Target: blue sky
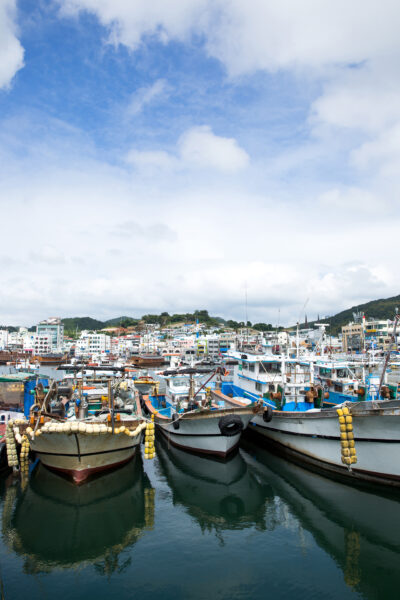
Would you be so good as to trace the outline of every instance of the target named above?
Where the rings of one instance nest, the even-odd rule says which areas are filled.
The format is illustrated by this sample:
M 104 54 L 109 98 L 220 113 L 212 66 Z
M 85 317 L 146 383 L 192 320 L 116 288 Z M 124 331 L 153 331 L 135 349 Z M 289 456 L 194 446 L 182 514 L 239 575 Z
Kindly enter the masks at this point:
M 277 1 L 197 0 L 146 3 L 142 0 L 43 0 L 39 2 L 6 0 L 0 10 L 0 139 L 0 207 L 7 218 L 3 229 L 1 289 L 2 322 L 28 322 L 54 314 L 68 316 L 89 314 L 100 318 L 164 310 L 183 311 L 204 308 L 226 317 L 243 318 L 244 290 L 247 286 L 250 320 L 275 322 L 280 309 L 282 323 L 295 322 L 306 300 L 309 317 L 332 313 L 367 300 L 399 293 L 397 234 L 399 222 L 400 90 L 397 74 L 399 9 L 394 1 L 312 2 Z

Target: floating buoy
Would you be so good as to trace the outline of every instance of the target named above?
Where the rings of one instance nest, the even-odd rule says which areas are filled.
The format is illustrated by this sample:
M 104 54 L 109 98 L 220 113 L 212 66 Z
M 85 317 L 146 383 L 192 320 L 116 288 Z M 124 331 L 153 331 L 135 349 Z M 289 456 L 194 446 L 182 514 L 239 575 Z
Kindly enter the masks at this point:
M 341 450 L 341 462 L 349 467 L 357 462 L 357 457 L 355 447 L 353 429 L 353 418 L 348 407 L 344 406 L 345 407 L 337 409 L 340 430 Z

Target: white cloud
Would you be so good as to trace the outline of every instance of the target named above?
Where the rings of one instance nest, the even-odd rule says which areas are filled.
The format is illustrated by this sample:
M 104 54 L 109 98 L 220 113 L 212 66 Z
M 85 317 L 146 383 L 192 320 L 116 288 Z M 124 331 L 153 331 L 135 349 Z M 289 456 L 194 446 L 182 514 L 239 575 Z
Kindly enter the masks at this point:
M 235 139 L 217 136 L 212 132 L 210 126 L 199 126 L 187 130 L 180 138 L 178 142 L 178 146 L 181 158 L 184 164 L 191 165 L 201 168 L 212 168 L 223 171 L 235 171 L 246 167 L 249 163 L 249 155 L 240 147 Z
M 230 72 L 238 74 L 261 69 L 270 70 L 300 68 L 319 68 L 329 65 L 354 63 L 370 59 L 372 55 L 383 55 L 398 45 L 398 3 L 394 0 L 379 2 L 375 0 L 328 0 L 324 2 L 289 0 L 250 0 L 246 2 L 239 0 L 189 0 L 185 2 L 178 0 L 155 0 L 150 3 L 144 0 L 59 0 L 65 12 L 89 11 L 97 15 L 101 23 L 109 28 L 114 42 L 124 44 L 135 49 L 144 35 L 151 35 L 165 42 L 172 39 L 185 40 L 193 33 L 205 34 L 208 51 L 226 65 Z
M 15 17 L 16 7 L 16 0 L 3 0 L 0 4 L 0 88 L 5 88 L 9 86 L 16 72 L 24 66 L 23 58 L 24 51 L 16 35 Z
M 157 98 L 161 96 L 165 96 L 168 90 L 168 85 L 164 79 L 157 79 L 152 85 L 138 89 L 136 93 L 132 97 L 127 109 L 128 116 L 134 116 L 141 112 L 145 106 L 153 102 Z
M 156 37 L 164 43 L 172 39 L 185 40 L 191 31 L 195 29 L 202 18 L 203 13 L 211 4 L 211 0 L 191 0 L 184 2 L 177 0 L 153 0 L 149 2 L 145 0 L 94 0 L 57 0 L 61 6 L 63 14 L 72 14 L 82 11 L 87 11 L 96 15 L 101 23 L 109 28 L 109 43 L 123 44 L 132 49 L 136 49 L 141 41 L 143 35 L 150 35 Z
M 229 173 L 241 170 L 248 166 L 250 161 L 248 154 L 240 147 L 235 139 L 215 135 L 209 126 L 204 125 L 191 128 L 185 131 L 177 141 L 176 154 L 172 154 L 165 151 L 141 151 L 133 149 L 126 155 L 125 160 L 140 170 L 168 170 L 206 169 Z
M 383 176 L 394 176 L 398 177 L 400 173 L 400 113 L 399 120 L 394 126 L 384 130 L 371 141 L 366 142 L 352 152 L 351 157 L 352 163 L 357 167 L 361 169 L 369 169 L 372 167 Z
M 355 187 L 332 188 L 322 193 L 319 198 L 320 208 L 326 211 L 343 211 L 343 219 L 352 219 L 363 220 L 366 216 L 371 219 L 371 215 L 379 211 L 383 213 L 386 207 L 383 205 L 382 200 L 370 191 Z
M 324 208 L 317 206 L 304 210 L 307 190 L 298 191 L 295 202 L 284 201 L 281 193 L 268 195 L 251 193 L 246 183 L 230 186 L 231 172 L 214 187 L 200 170 L 182 183 L 174 171 L 160 182 L 156 177 L 150 186 L 148 179 L 88 158 L 78 134 L 74 143 L 69 137 L 69 150 L 74 156 L 73 162 L 63 152 L 63 143 L 48 140 L 40 163 L 27 168 L 26 158 L 9 159 L 0 182 L 0 201 L 7 202 L 8 220 L 19 223 L 17 245 L 15 227 L 2 232 L 2 247 L 13 247 L 14 264 L 0 273 L 0 299 L 3 322 L 28 323 L 51 314 L 69 315 L 86 314 L 104 318 L 122 314 L 138 315 L 154 311 L 185 311 L 205 307 L 213 313 L 242 320 L 244 316 L 244 281 L 248 290 L 248 316 L 250 320 L 276 322 L 280 306 L 281 323 L 294 323 L 306 299 L 310 298 L 308 317 L 332 313 L 375 297 L 394 295 L 400 287 L 396 258 L 398 218 L 367 223 L 356 218 L 347 223 L 344 217 L 346 196 L 341 210 Z M 333 193 L 358 197 L 357 190 L 338 190 Z M 30 141 L 31 151 L 35 155 L 37 142 Z M 53 162 L 49 164 L 46 157 L 53 152 Z M 57 198 L 57 214 L 54 213 L 54 198 Z
M 142 171 L 165 170 L 168 171 L 179 167 L 179 161 L 166 151 L 140 151 L 132 148 L 125 157 L 126 162 L 138 169 Z

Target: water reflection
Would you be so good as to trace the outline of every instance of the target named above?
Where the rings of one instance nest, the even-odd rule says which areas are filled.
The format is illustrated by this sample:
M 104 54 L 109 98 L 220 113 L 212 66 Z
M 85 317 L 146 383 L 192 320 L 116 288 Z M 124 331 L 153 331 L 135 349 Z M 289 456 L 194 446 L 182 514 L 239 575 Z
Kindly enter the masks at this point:
M 174 447 L 168 447 L 168 442 L 162 438 L 157 441 L 157 453 L 162 472 L 167 480 L 173 495 L 173 501 L 183 506 L 186 510 L 198 523 L 203 531 L 208 530 L 213 530 L 219 533 L 226 529 L 241 529 L 254 525 L 260 529 L 266 529 L 265 516 L 265 506 L 271 497 L 272 491 L 268 481 L 264 481 L 254 472 L 248 468 L 241 454 L 237 453 L 227 461 L 223 461 L 197 456 Z
M 249 468 L 270 483 L 274 493 L 287 508 L 287 517 L 296 519 L 301 527 L 311 533 L 318 546 L 330 554 L 343 572 L 345 583 L 359 592 L 366 598 L 380 598 L 387 597 L 400 587 L 400 571 L 398 567 L 400 556 L 400 495 L 398 491 L 385 491 L 370 487 L 354 487 L 304 469 L 246 441 L 243 455 Z
M 28 573 L 47 572 L 57 568 L 74 568 L 88 562 L 93 563 L 100 574 L 106 575 L 123 570 L 129 565 L 131 559 L 121 554 L 124 549 L 135 544 L 145 530 L 154 527 L 154 492 L 144 471 L 140 455 L 139 456 L 122 468 L 103 475 L 78 487 L 67 480 L 39 465 L 32 475 L 26 488 L 22 490 L 19 484 L 14 483 L 5 490 L 2 525 L 3 539 L 18 554 L 24 557 L 24 570 Z

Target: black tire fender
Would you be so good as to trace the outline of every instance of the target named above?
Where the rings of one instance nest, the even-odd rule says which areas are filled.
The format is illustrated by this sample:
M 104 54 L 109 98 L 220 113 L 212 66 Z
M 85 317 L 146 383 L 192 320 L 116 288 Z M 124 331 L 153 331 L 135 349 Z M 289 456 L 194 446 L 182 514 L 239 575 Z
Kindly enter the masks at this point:
M 172 416 L 172 420 L 173 426 L 175 430 L 178 430 L 180 426 L 179 418 L 177 413 L 174 413 Z
M 263 417 L 264 422 L 269 422 L 272 420 L 273 414 L 272 408 L 268 405 L 264 408 Z
M 231 437 L 236 435 L 242 432 L 243 428 L 244 428 L 242 420 L 239 415 L 230 414 L 220 417 L 218 424 L 221 434 L 226 437 Z

